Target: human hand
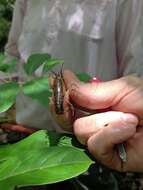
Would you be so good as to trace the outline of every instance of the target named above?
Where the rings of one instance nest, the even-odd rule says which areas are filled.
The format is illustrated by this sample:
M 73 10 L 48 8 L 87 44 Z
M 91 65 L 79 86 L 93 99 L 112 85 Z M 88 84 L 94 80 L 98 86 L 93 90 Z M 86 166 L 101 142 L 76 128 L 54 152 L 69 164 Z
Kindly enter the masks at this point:
M 137 116 L 139 120 L 139 124 L 142 125 L 143 123 L 143 79 L 133 76 L 129 76 L 107 82 L 98 83 L 81 83 L 73 73 L 69 71 L 65 71 L 64 76 L 67 88 L 70 89 L 70 96 L 73 102 L 78 105 L 78 107 L 86 108 L 86 109 L 91 111 L 101 109 L 105 109 L 109 107 L 113 110 L 117 111 L 121 111 L 127 113 L 131 113 Z
M 68 89 L 70 89 L 70 96 L 73 102 L 78 105 L 82 109 L 88 109 L 89 111 L 93 111 L 97 109 L 103 109 L 109 107 L 111 107 L 113 111 L 102 113 L 94 114 L 89 116 L 78 118 L 74 123 L 74 132 L 78 139 L 81 143 L 86 144 L 90 152 L 99 160 L 104 164 L 114 169 L 121 171 L 143 171 L 143 153 L 142 146 L 143 140 L 142 136 L 143 131 L 142 127 L 138 127 L 136 132 L 136 127 L 138 123 L 142 124 L 143 106 L 143 89 L 142 80 L 136 77 L 132 76 L 124 77 L 113 81 L 94 84 L 86 84 L 80 83 L 77 79 L 74 74 L 69 71 L 65 71 L 64 76 L 65 81 Z M 115 149 L 115 145 L 124 141 L 128 159 L 126 163 L 122 163 Z

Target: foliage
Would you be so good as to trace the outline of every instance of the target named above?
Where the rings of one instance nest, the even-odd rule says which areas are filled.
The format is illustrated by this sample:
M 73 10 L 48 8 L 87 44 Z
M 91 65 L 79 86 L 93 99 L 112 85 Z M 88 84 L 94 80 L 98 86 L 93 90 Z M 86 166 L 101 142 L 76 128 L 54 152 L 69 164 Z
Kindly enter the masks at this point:
M 31 97 L 32 99 L 37 100 L 44 106 L 48 107 L 49 103 L 49 98 L 47 98 L 52 96 L 52 91 L 51 93 L 49 82 L 47 77 L 39 77 L 39 78 L 31 80 L 32 81 L 26 82 L 23 86 L 23 90 L 24 94 Z
M 0 146 L 0 189 L 10 190 L 14 190 L 16 186 L 20 187 L 34 185 L 40 185 L 53 183 L 71 178 L 80 174 L 87 170 L 88 168 L 93 162 L 85 152 L 83 147 L 77 147 L 77 143 L 73 136 L 67 136 L 63 134 L 49 133 L 42 131 L 37 132 L 23 140 L 15 144 L 10 145 L 6 145 Z M 51 98 L 52 94 L 51 88 L 49 84 L 48 78 L 46 74 L 54 67 L 59 64 L 63 64 L 63 60 L 53 59 L 50 55 L 43 53 L 45 54 L 33 54 L 28 58 L 27 63 L 24 67 L 25 74 L 29 75 L 28 76 L 26 81 L 21 81 L 18 77 L 15 82 L 11 76 L 11 73 L 15 68 L 16 65 L 13 59 L 11 63 L 5 64 L 5 58 L 2 53 L 0 56 L 0 70 L 5 73 L 8 77 L 0 86 L 0 113 L 6 111 L 15 104 L 16 97 L 21 90 L 23 91 L 25 95 L 30 97 L 34 100 L 37 100 L 39 103 L 48 107 L 49 103 L 49 98 Z M 41 77 L 35 77 L 35 72 L 41 65 L 43 69 L 42 73 L 45 74 Z M 82 81 L 86 81 L 89 76 L 85 73 L 81 73 L 77 75 Z
M 17 83 L 15 82 L 6 82 L 8 83 L 1 84 L 0 87 L 0 109 L 1 113 L 6 111 L 15 103 L 16 97 L 18 93 L 19 89 L 18 87 L 19 87 Z
M 45 53 L 42 54 L 38 53 L 40 54 L 35 54 L 31 55 L 28 59 L 27 64 L 24 65 L 24 68 L 26 72 L 28 75 L 32 75 L 37 68 L 40 67 L 41 64 L 45 64 L 45 62 L 49 62 L 50 58 L 51 59 L 50 55 Z
M 7 111 L 15 102 L 16 97 L 19 92 L 22 91 L 25 95 L 30 97 L 35 100 L 36 100 L 43 105 L 48 107 L 49 103 L 49 99 L 52 95 L 51 88 L 49 84 L 48 78 L 47 76 L 39 77 L 35 78 L 34 73 L 38 68 L 46 63 L 46 70 L 47 72 L 51 70 L 55 65 L 62 64 L 61 60 L 56 60 L 56 63 L 52 58 L 51 59 L 49 54 L 34 54 L 29 57 L 27 61 L 27 64 L 24 65 L 24 72 L 28 74 L 30 79 L 26 81 L 20 81 L 20 79 L 17 80 L 17 82 L 13 82 L 11 76 L 11 72 L 15 69 L 16 65 L 15 60 L 12 60 L 9 64 L 5 63 L 4 55 L 0 53 L 0 71 L 5 72 L 9 77 L 8 79 L 4 81 L 4 83 L 0 85 L 1 92 L 0 95 L 0 113 Z M 49 62 L 49 66 L 48 68 L 48 64 Z
M 1 92 L 0 97 L 0 112 L 4 112 L 8 110 L 15 102 L 16 97 L 18 93 L 22 90 L 25 95 L 30 97 L 34 100 L 36 100 L 41 104 L 47 107 L 48 107 L 49 103 L 49 101 L 52 95 L 52 91 L 49 82 L 48 77 L 43 75 L 42 77 L 35 77 L 34 72 L 41 66 L 43 66 L 43 74 L 44 74 L 52 70 L 55 66 L 59 64 L 63 64 L 63 60 L 53 59 L 50 55 L 45 53 L 41 54 L 37 53 L 39 54 L 33 54 L 28 58 L 27 62 L 24 66 L 24 70 L 28 75 L 30 79 L 26 81 L 23 82 L 19 81 L 20 79 L 16 82 L 11 81 L 11 77 L 9 77 L 8 81 L 3 81 L 7 83 L 5 83 L 0 85 Z M 11 60 L 11 62 L 7 64 L 6 62 L 5 64 L 5 58 L 3 54 L 0 54 L 0 71 L 10 74 L 15 69 L 16 65 L 16 64 L 15 60 Z M 85 82 L 89 80 L 90 76 L 86 73 L 81 73 L 77 74 L 77 76 L 80 80 Z
M 7 38 L 9 31 L 11 23 L 12 17 L 13 5 L 15 0 L 1 0 L 0 3 L 0 51 L 2 51 L 4 47 L 5 43 L 6 45 Z
M 41 130 L 41 131 L 35 133 L 29 137 L 15 144 L 2 146 L 0 149 L 0 189 L 10 190 L 14 190 L 15 185 L 19 187 L 21 186 L 40 185 L 53 183 L 77 176 L 87 170 L 89 166 L 93 163 L 89 157 L 85 154 L 84 149 L 78 148 L 72 145 L 72 138 L 54 133 L 51 134 Z
M 10 73 L 14 71 L 16 67 L 17 61 L 17 60 L 13 58 L 13 59 L 8 62 L 8 60 L 6 64 L 5 62 L 5 58 L 4 54 L 1 53 L 0 56 L 0 71 L 7 73 L 8 71 Z
M 89 81 L 91 78 L 91 76 L 89 74 L 85 73 L 77 73 L 76 75 L 80 81 L 85 82 Z

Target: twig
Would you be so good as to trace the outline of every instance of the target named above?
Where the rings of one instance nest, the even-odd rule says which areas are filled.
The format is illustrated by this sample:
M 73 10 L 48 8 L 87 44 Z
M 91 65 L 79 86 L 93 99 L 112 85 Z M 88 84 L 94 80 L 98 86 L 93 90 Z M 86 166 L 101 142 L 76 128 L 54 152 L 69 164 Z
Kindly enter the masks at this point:
M 27 134 L 31 134 L 37 131 L 37 129 L 30 129 L 23 126 L 19 124 L 14 124 L 4 123 L 6 124 L 2 124 L 1 123 L 0 128 L 6 131 L 13 131 Z

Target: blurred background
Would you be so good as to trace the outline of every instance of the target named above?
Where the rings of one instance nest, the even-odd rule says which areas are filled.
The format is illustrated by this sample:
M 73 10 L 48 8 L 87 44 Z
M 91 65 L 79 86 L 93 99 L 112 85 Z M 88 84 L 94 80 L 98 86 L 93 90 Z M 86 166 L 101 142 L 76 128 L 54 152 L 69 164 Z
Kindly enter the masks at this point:
M 11 24 L 12 14 L 14 6 L 14 4 L 15 0 L 0 0 L 0 51 L 1 53 L 4 49 L 4 46 L 7 40 L 8 35 Z

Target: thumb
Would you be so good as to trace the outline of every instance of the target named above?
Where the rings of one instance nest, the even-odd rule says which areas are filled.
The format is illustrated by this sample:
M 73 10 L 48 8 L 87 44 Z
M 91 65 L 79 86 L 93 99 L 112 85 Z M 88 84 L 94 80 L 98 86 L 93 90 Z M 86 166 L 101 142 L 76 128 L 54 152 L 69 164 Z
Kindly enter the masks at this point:
M 67 87 L 70 91 L 70 96 L 73 102 L 82 107 L 86 107 L 88 109 L 102 109 L 110 107 L 115 105 L 124 97 L 132 91 L 133 91 L 134 87 L 135 86 L 130 85 L 130 77 L 123 77 L 119 79 L 106 82 L 98 83 L 81 83 L 74 74 L 70 71 L 66 70 L 64 73 L 64 79 Z

